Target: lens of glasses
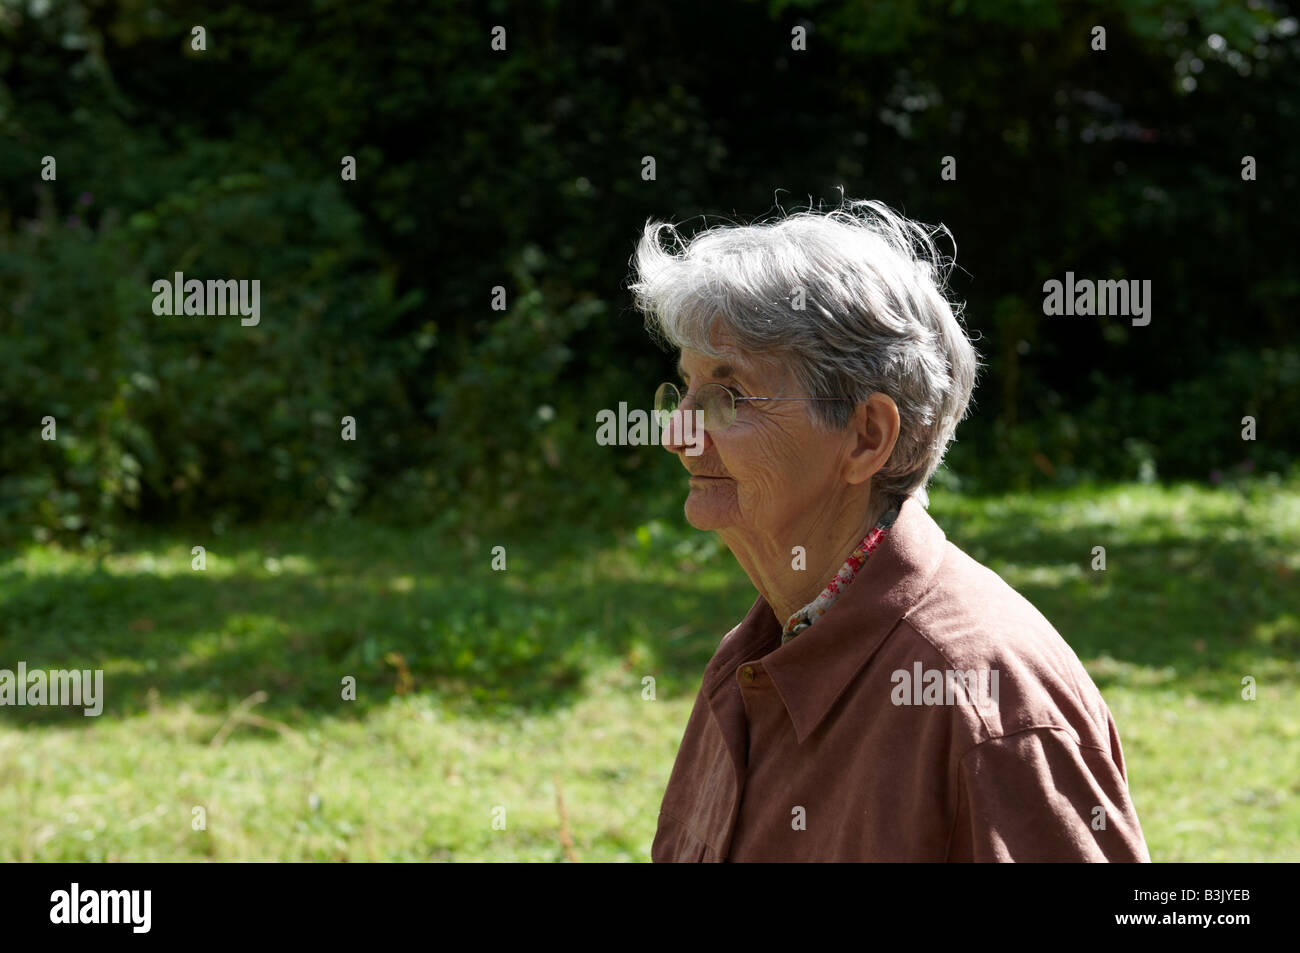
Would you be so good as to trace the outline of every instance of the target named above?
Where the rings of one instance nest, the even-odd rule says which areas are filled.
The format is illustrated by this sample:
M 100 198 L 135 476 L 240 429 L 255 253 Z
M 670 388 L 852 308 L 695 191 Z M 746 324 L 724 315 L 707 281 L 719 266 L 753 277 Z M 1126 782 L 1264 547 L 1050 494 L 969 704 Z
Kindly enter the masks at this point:
M 712 383 L 701 386 L 696 392 L 693 399 L 695 408 L 703 412 L 703 426 L 709 430 L 723 430 L 734 422 L 736 412 L 732 394 L 722 385 Z M 683 397 L 680 391 L 675 385 L 665 382 L 656 391 L 653 406 L 662 426 L 666 427 L 670 416 L 682 405 Z
M 731 425 L 735 418 L 735 405 L 731 392 L 721 385 L 712 383 L 701 386 L 696 395 L 697 404 L 704 413 L 704 427 L 709 430 L 723 430 Z
M 681 391 L 670 384 L 660 384 L 654 395 L 654 407 L 655 413 L 671 413 L 676 410 L 681 402 Z

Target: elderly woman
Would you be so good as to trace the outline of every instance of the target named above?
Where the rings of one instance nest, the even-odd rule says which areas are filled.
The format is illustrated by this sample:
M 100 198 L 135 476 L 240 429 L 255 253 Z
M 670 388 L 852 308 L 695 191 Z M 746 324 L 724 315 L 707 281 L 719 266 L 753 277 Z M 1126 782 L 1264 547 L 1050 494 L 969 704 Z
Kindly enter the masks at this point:
M 715 227 L 682 242 L 671 225 L 649 223 L 635 254 L 633 291 L 653 333 L 680 351 L 680 382 L 660 385 L 655 404 L 666 424 L 665 445 L 690 473 L 685 517 L 697 529 L 717 531 L 759 593 L 746 617 L 723 638 L 708 665 L 663 799 L 651 855 L 655 861 L 1149 861 L 1128 786 L 1120 739 L 1109 710 L 1076 655 L 1046 619 L 998 576 L 951 543 L 928 513 L 926 487 L 968 406 L 977 357 L 944 292 L 946 270 L 929 231 L 874 202 L 850 202 L 827 214 L 807 211 L 765 224 Z M 661 233 L 679 241 L 666 250 Z

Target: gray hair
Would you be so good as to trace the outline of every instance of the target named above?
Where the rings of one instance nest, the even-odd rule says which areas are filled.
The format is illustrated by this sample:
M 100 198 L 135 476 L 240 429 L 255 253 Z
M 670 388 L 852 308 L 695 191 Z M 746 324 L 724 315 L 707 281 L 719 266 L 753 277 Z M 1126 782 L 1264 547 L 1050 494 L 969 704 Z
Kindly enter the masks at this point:
M 873 477 L 873 489 L 893 497 L 913 496 L 928 506 L 926 487 L 967 409 L 977 370 L 977 355 L 960 321 L 961 304 L 948 301 L 945 291 L 953 260 L 940 257 L 934 238 L 952 235 L 943 225 L 931 230 L 874 201 L 847 201 L 829 213 L 802 211 L 761 224 L 715 226 L 684 240 L 674 225 L 648 220 L 633 259 L 636 274 L 630 288 L 653 336 L 669 345 L 720 357 L 716 343 L 720 334 L 744 354 L 781 362 L 805 396 L 850 400 L 808 402 L 816 424 L 832 431 L 847 427 L 855 407 L 877 391 L 892 397 L 900 411 L 900 434 L 887 464 Z M 665 248 L 660 241 L 664 232 L 680 251 Z

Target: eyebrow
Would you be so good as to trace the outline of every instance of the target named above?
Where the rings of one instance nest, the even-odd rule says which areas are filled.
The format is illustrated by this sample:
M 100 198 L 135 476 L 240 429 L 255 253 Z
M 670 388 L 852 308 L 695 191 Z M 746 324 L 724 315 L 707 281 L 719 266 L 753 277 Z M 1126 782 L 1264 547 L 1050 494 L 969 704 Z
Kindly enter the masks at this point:
M 736 377 L 736 371 L 731 365 L 725 364 L 721 364 L 714 367 L 711 374 L 709 376 L 716 379 L 723 379 Z M 688 376 L 679 359 L 677 366 L 677 373 L 684 381 Z

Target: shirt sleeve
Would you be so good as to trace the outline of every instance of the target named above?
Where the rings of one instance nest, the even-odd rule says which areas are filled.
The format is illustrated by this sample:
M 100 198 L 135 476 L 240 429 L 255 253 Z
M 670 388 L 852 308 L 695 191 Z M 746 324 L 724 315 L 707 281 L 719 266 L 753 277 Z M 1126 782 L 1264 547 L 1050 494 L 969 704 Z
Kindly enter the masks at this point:
M 959 763 L 957 815 L 949 845 L 950 861 L 1001 862 L 1151 861 L 1121 767 L 1106 750 L 1078 745 L 1068 731 L 1062 727 L 1040 726 L 980 743 L 966 753 Z

